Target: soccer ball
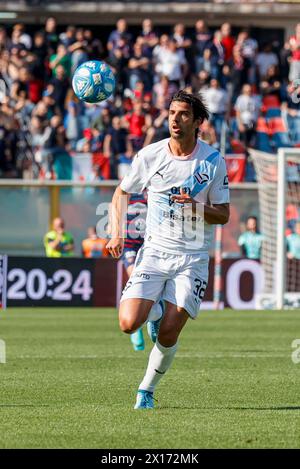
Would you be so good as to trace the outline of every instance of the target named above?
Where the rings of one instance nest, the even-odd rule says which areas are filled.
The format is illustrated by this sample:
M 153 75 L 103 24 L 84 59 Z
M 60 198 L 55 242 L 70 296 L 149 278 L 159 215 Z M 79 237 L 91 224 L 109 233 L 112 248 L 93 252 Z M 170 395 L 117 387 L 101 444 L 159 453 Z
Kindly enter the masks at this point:
M 72 84 L 75 94 L 79 99 L 89 103 L 98 103 L 108 98 L 113 92 L 115 88 L 115 79 L 111 69 L 104 61 L 91 60 L 80 65 L 76 70 L 73 77 Z

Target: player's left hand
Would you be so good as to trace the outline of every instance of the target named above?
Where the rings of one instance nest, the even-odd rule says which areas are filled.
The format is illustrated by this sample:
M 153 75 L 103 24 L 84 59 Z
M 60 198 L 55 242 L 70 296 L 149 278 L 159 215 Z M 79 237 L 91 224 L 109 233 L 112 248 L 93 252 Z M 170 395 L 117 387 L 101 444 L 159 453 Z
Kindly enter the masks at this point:
M 172 195 L 171 197 L 172 201 L 176 202 L 177 203 L 187 204 L 188 203 L 193 203 L 195 202 L 193 198 L 188 194 L 184 192 L 183 188 L 180 188 L 180 194 Z

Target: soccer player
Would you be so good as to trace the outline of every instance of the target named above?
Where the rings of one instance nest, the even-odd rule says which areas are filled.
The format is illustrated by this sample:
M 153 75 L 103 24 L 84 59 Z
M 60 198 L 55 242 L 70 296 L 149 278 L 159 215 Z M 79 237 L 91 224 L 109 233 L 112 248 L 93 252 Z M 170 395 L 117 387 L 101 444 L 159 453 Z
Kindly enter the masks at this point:
M 181 90 L 173 96 L 169 109 L 169 129 L 171 137 L 145 147 L 135 156 L 131 169 L 116 189 L 112 203 L 112 237 L 106 246 L 113 257 L 117 258 L 122 254 L 124 242 L 121 229 L 124 209 L 128 199 L 128 194 L 148 189 L 148 208 L 144 243 L 138 254 L 132 274 L 123 292 L 119 309 L 119 321 L 122 332 L 132 333 L 146 321 L 153 304 L 161 297 L 165 302 L 166 308 L 160 324 L 157 340 L 150 354 L 146 373 L 138 389 L 135 409 L 150 409 L 154 407 L 153 393 L 157 385 L 171 365 L 177 349 L 177 344 L 180 333 L 189 318 L 196 319 L 207 284 L 208 276 L 208 251 L 213 232 L 212 224 L 225 224 L 229 218 L 229 200 L 228 179 L 224 160 L 218 151 L 197 138 L 199 127 L 204 120 L 208 118 L 208 112 L 199 95 L 193 95 Z

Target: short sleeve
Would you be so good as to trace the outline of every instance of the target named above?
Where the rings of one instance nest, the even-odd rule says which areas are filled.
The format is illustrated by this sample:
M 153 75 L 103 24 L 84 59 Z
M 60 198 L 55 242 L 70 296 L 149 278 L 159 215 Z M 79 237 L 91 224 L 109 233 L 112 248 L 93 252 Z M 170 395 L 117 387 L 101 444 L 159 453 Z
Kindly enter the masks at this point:
M 238 239 L 238 245 L 240 246 L 244 245 L 245 242 L 244 237 L 244 236 L 245 235 L 241 234 Z
M 148 181 L 146 168 L 144 156 L 137 153 L 133 160 L 129 171 L 123 179 L 120 185 L 121 189 L 127 193 L 140 193 L 144 191 L 147 186 Z
M 214 177 L 209 190 L 208 197 L 211 204 L 220 204 L 229 203 L 230 199 L 229 194 L 229 188 L 228 177 L 224 158 L 220 156 L 220 160 Z

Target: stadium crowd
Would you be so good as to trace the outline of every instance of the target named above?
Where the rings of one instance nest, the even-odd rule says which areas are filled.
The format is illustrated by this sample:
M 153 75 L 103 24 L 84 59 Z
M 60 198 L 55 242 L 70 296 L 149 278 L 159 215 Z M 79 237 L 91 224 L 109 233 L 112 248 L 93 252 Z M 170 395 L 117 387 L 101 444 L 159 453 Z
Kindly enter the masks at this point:
M 111 31 L 106 43 L 102 43 L 91 30 L 70 25 L 60 33 L 55 18 L 49 17 L 43 28 L 30 35 L 23 24 L 15 24 L 9 34 L 6 27 L 0 27 L 0 177 L 32 177 L 52 179 L 72 177 L 67 170 L 74 152 L 90 153 L 94 155 L 92 180 L 121 178 L 136 151 L 148 144 L 168 136 L 168 104 L 173 93 L 181 87 L 203 94 L 210 112 L 210 121 L 202 125 L 201 138 L 228 154 L 242 153 L 246 155 L 249 146 L 274 153 L 279 146 L 295 146 L 300 144 L 300 110 L 297 95 L 300 77 L 300 22 L 295 28 L 295 33 L 286 41 L 281 49 L 274 49 L 272 42 L 259 43 L 245 28 L 233 37 L 230 23 L 223 24 L 213 32 L 202 19 L 197 20 L 190 35 L 182 23 L 175 24 L 171 34 L 159 33 L 150 19 L 144 19 L 139 34 L 134 37 L 125 19 L 118 19 L 115 29 Z M 71 87 L 72 75 L 77 67 L 88 59 L 102 59 L 111 65 L 117 80 L 116 92 L 113 97 L 97 105 L 83 103 L 76 98 Z M 249 161 L 243 180 L 256 180 Z

